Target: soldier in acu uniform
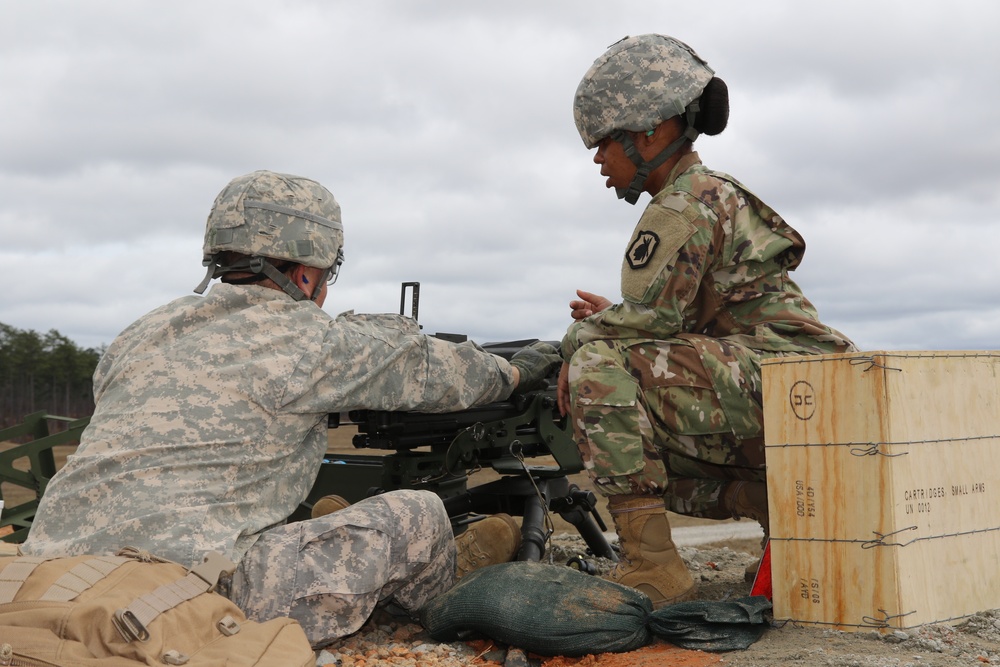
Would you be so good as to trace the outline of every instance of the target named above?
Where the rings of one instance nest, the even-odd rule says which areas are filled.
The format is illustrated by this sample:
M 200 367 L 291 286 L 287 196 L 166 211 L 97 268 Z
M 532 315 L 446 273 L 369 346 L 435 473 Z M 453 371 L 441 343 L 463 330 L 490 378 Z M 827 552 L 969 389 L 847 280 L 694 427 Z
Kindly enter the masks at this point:
M 96 409 L 79 447 L 49 484 L 22 552 L 42 556 L 113 553 L 130 545 L 185 565 L 197 564 L 209 551 L 220 551 L 239 564 L 225 592 L 255 621 L 286 614 L 299 621 L 316 647 L 357 631 L 378 604 L 390 602 L 412 611 L 451 586 L 456 576 L 456 541 L 440 498 L 427 491 L 393 491 L 312 520 L 284 523 L 309 492 L 327 448 L 327 414 L 355 409 L 450 411 L 505 398 L 519 385 L 531 386 L 561 363 L 555 349 L 527 349 L 508 362 L 471 344 L 454 344 L 420 334 L 416 322 L 402 316 L 345 314 L 333 319 L 320 308 L 343 260 L 341 209 L 330 192 L 313 180 L 260 170 L 233 180 L 219 195 L 207 220 L 204 255 L 208 271 L 197 292 L 202 293 L 215 276 L 223 279 L 205 295 L 180 298 L 145 315 L 120 334 L 101 358 L 94 377 Z M 521 534 L 509 515 L 480 521 L 459 538 L 458 565 L 461 571 L 514 557 Z
M 700 133 L 719 134 L 727 124 L 729 108 L 727 86 L 689 46 L 664 35 L 644 35 L 622 39 L 596 60 L 579 85 L 574 102 L 574 119 L 586 147 L 597 149 L 594 161 L 621 197 L 633 205 L 643 191 L 652 196 L 627 245 L 622 267 L 620 304 L 582 290 L 570 304 L 574 320 L 562 342 L 563 365 L 559 386 L 560 407 L 570 415 L 583 459 L 598 488 L 607 495 L 624 556 L 609 578 L 648 593 L 657 607 L 695 596 L 694 582 L 673 544 L 666 510 L 707 518 L 752 517 L 768 529 L 760 372 L 760 359 L 783 355 L 847 352 L 856 349 L 848 338 L 819 322 L 817 312 L 788 274 L 802 261 L 805 242 L 779 215 L 733 177 L 705 168 L 691 146 Z

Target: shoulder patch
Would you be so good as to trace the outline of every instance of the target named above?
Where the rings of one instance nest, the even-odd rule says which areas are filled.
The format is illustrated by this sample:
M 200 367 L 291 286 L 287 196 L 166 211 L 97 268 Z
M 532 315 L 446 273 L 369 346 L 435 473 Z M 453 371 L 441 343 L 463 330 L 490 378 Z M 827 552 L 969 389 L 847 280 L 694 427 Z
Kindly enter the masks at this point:
M 636 232 L 633 240 L 626 253 L 626 260 L 628 264 L 633 270 L 642 268 L 650 262 L 655 254 L 661 240 L 655 231 L 643 229 Z
M 695 233 L 696 226 L 679 212 L 670 208 L 656 206 L 646 209 L 633 234 L 622 263 L 622 293 L 625 298 L 638 303 L 644 303 L 662 288 L 681 248 Z

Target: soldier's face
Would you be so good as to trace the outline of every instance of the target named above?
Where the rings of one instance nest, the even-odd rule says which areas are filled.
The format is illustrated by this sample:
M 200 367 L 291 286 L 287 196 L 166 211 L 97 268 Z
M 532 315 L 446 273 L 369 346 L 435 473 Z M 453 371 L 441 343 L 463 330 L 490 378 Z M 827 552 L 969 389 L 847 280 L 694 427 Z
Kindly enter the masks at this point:
M 622 143 L 607 137 L 598 144 L 596 153 L 593 159 L 595 163 L 601 166 L 600 174 L 607 177 L 606 188 L 627 188 L 635 174 L 637 168 L 626 155 Z

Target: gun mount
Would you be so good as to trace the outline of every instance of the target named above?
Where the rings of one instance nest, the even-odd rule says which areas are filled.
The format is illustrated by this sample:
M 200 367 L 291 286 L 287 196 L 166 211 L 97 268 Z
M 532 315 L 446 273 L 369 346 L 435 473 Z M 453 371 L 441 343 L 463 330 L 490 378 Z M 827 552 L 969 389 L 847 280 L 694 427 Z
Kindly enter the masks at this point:
M 552 530 L 548 512 L 555 512 L 577 529 L 594 555 L 618 560 L 604 535 L 607 529 L 596 509 L 597 497 L 569 482 L 568 476 L 584 469 L 567 419 L 559 414 L 555 394 L 555 378 L 550 378 L 546 388 L 513 396 L 506 400 L 451 413 L 429 413 L 358 410 L 330 416 L 330 428 L 354 425 L 359 430 L 352 443 L 355 449 L 384 450 L 384 454 L 335 453 L 325 458 L 312 491 L 291 520 L 308 518 L 311 505 L 324 495 L 337 494 L 352 502 L 393 489 L 426 489 L 441 496 L 456 532 L 464 531 L 464 526 L 487 515 L 502 512 L 522 517 L 522 545 L 518 560 L 540 560 Z M 482 345 L 485 350 L 508 359 L 533 339 Z M 402 313 L 407 287 L 413 288 L 412 311 L 417 312 L 419 283 L 403 283 Z M 488 469 L 494 471 L 493 480 L 473 485 L 475 473 Z M 466 336 L 451 334 L 435 334 L 441 338 L 461 343 Z

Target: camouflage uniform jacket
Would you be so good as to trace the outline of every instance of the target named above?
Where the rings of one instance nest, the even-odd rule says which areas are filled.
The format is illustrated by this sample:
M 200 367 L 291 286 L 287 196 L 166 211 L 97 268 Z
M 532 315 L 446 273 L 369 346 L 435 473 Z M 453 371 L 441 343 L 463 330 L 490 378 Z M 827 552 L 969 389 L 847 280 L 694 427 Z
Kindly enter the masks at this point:
M 802 238 L 780 216 L 732 177 L 704 168 L 696 152 L 683 156 L 670 174 L 663 189 L 650 201 L 634 231 L 622 264 L 622 302 L 571 325 L 561 345 L 565 360 L 584 344 L 599 339 L 663 340 L 687 333 L 729 339 L 767 356 L 777 353 L 833 353 L 856 349 L 846 337 L 821 323 L 814 308 L 787 274 L 799 265 L 806 246 Z
M 296 302 L 282 292 L 262 287 L 216 284 L 206 297 L 186 296 L 151 312 L 127 328 L 106 351 L 95 373 L 96 411 L 78 449 L 48 486 L 24 549 L 25 554 L 49 556 L 112 552 L 129 544 L 184 564 L 198 562 L 206 551 L 218 549 L 237 561 L 267 527 L 283 522 L 310 491 L 327 446 L 327 414 L 357 408 L 450 411 L 507 397 L 513 386 L 509 363 L 470 344 L 457 345 L 419 334 L 416 322 L 396 315 L 342 315 L 333 319 L 310 301 Z

